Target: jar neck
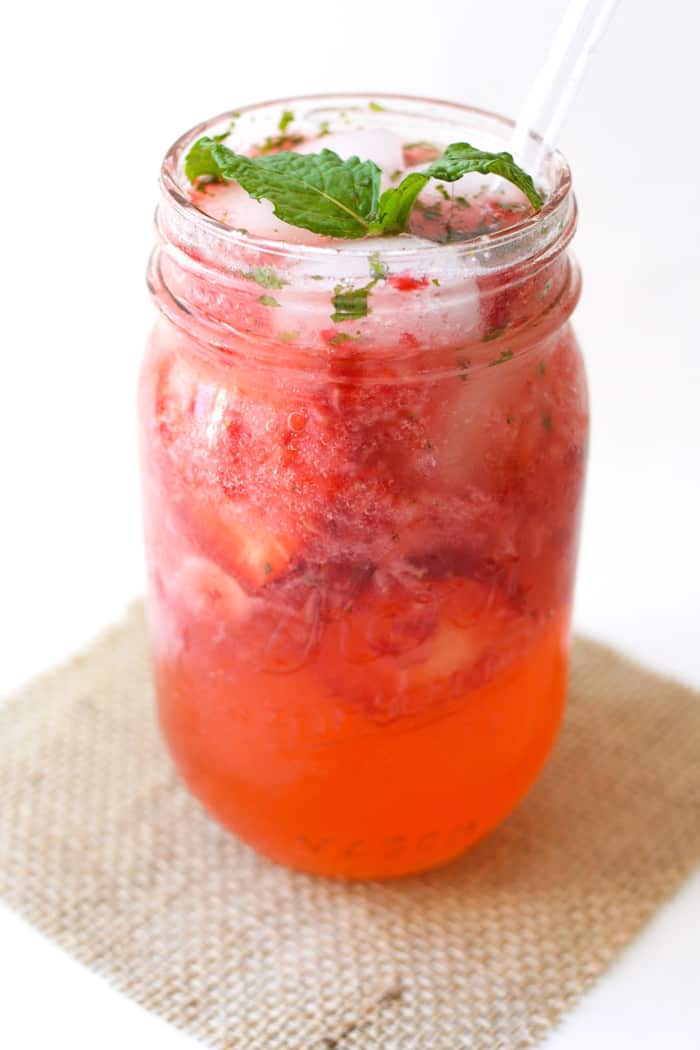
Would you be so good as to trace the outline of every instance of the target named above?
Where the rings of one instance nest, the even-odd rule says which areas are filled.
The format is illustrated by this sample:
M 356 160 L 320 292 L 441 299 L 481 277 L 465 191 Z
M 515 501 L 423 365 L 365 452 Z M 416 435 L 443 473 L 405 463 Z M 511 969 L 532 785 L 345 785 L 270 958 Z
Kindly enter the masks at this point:
M 259 239 L 227 227 L 194 206 L 183 182 L 182 159 L 196 135 L 215 131 L 216 121 L 184 135 L 165 158 L 161 182 L 161 197 L 156 216 L 156 245 L 149 264 L 149 284 L 158 308 L 198 343 L 214 352 L 242 354 L 261 360 L 303 362 L 308 355 L 370 356 L 378 362 L 420 355 L 424 369 L 442 368 L 441 355 L 463 351 L 475 364 L 487 364 L 507 352 L 511 357 L 565 322 L 577 302 L 580 275 L 567 250 L 576 227 L 576 207 L 566 163 L 556 154 L 549 155 L 547 177 L 552 188 L 542 212 L 519 224 L 458 243 L 442 244 L 402 236 L 319 247 Z

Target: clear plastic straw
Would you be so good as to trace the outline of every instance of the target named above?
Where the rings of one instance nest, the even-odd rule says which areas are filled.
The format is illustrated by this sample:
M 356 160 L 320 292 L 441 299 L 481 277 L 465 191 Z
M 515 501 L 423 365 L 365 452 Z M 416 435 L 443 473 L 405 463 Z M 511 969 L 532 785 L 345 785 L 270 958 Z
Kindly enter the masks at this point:
M 553 37 L 549 52 L 527 96 L 514 130 L 511 147 L 514 157 L 532 173 L 537 174 L 547 147 L 555 145 L 562 125 L 595 47 L 599 42 L 620 0 L 571 0 Z M 540 131 L 542 142 L 535 142 L 530 136 L 531 131 Z

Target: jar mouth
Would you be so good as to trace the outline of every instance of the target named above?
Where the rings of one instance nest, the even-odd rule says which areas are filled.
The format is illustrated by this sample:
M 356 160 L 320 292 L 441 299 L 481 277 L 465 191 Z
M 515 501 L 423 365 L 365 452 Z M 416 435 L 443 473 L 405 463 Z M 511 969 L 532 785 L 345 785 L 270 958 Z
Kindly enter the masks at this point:
M 263 237 L 231 227 L 200 209 L 190 198 L 191 187 L 184 173 L 184 159 L 191 145 L 201 136 L 221 133 L 235 120 L 236 132 L 251 135 L 251 143 L 277 133 L 281 113 L 291 110 L 302 124 L 328 123 L 333 115 L 341 122 L 337 130 L 359 128 L 423 129 L 423 136 L 443 146 L 452 141 L 467 140 L 478 147 L 493 150 L 508 149 L 515 121 L 490 111 L 453 102 L 420 97 L 379 93 L 367 94 L 316 94 L 282 98 L 227 111 L 197 125 L 180 136 L 168 150 L 161 168 L 160 184 L 167 205 L 179 220 L 220 245 L 224 254 L 258 250 L 269 255 L 282 255 L 312 267 L 339 256 L 363 260 L 377 252 L 377 239 L 372 237 L 342 243 L 306 244 Z M 425 271 L 441 270 L 469 257 L 486 260 L 491 268 L 500 258 L 531 257 L 544 251 L 561 250 L 574 232 L 575 212 L 570 167 L 560 151 L 545 148 L 537 181 L 545 187 L 546 197 L 542 210 L 509 226 L 457 242 L 441 243 L 401 235 L 381 242 L 381 259 L 408 267 L 420 264 Z M 535 132 L 529 132 L 528 148 L 542 147 L 542 138 Z

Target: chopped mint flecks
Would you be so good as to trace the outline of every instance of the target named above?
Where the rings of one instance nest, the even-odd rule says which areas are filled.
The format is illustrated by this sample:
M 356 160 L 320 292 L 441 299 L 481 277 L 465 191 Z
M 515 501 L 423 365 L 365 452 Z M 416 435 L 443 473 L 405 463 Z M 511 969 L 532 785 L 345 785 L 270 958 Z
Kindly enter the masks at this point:
M 285 132 L 288 126 L 294 119 L 294 112 L 290 110 L 284 110 L 278 123 L 278 128 L 281 133 Z
M 342 345 L 342 344 L 353 340 L 353 336 L 343 332 L 337 332 L 328 340 L 331 345 L 336 346 Z
M 429 205 L 426 205 L 421 202 L 417 202 L 415 206 L 421 213 L 426 220 L 431 221 L 441 219 L 443 213 L 441 204 L 439 202 L 435 202 Z
M 513 356 L 513 352 L 509 350 L 503 350 L 499 357 L 494 359 L 489 362 L 489 367 L 502 364 L 510 360 Z
M 332 300 L 334 311 L 331 318 L 336 324 L 365 317 L 369 313 L 368 296 L 370 291 L 376 282 L 376 279 L 365 286 L 358 288 L 348 288 L 341 285 L 336 286 Z
M 369 257 L 370 271 L 373 277 L 377 280 L 382 280 L 386 278 L 388 272 L 388 268 L 382 261 L 378 252 L 374 252 Z
M 270 289 L 279 289 L 289 283 L 280 277 L 271 267 L 255 266 L 248 271 L 241 271 L 241 276 L 247 279 L 254 281 L 261 286 Z
M 462 357 L 457 358 L 457 363 L 460 370 L 460 373 L 459 377 L 462 382 L 467 382 L 467 371 L 470 366 L 469 359 Z
M 482 337 L 482 342 L 488 342 L 496 339 L 503 335 L 506 329 L 504 325 L 501 327 L 492 327 L 486 330 L 486 331 Z
M 550 432 L 552 429 L 552 419 L 551 415 L 542 415 L 542 424 L 546 432 Z
M 263 305 L 269 307 L 280 307 L 280 303 L 273 297 L 269 295 L 260 295 L 258 301 Z
M 227 129 L 223 132 L 213 136 L 213 141 L 218 142 L 223 142 L 228 138 L 235 128 L 236 122 L 235 120 L 231 120 Z
M 374 101 L 370 101 L 368 105 L 369 109 L 375 112 L 384 112 L 386 107 Z
M 281 154 L 287 152 L 289 146 L 300 145 L 304 140 L 302 135 L 293 135 L 281 134 L 276 136 L 268 136 L 259 148 L 260 153 L 264 155 L 269 154 Z

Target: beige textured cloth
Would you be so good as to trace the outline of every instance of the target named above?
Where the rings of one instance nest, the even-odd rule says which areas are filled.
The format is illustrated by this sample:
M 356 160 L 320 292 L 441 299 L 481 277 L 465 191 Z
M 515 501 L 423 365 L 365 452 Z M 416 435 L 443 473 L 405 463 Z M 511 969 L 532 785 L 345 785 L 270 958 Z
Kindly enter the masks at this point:
M 144 640 L 143 611 L 139 608 L 72 663 L 41 678 L 0 709 L 0 895 L 46 934 L 135 1000 L 219 1050 L 505 1050 L 531 1046 L 569 1009 L 700 858 L 700 695 L 648 672 L 596 643 L 577 641 L 566 727 L 542 779 L 513 817 L 463 859 L 442 870 L 394 883 L 346 885 L 287 872 L 261 859 L 211 822 L 177 782 L 154 726 Z

